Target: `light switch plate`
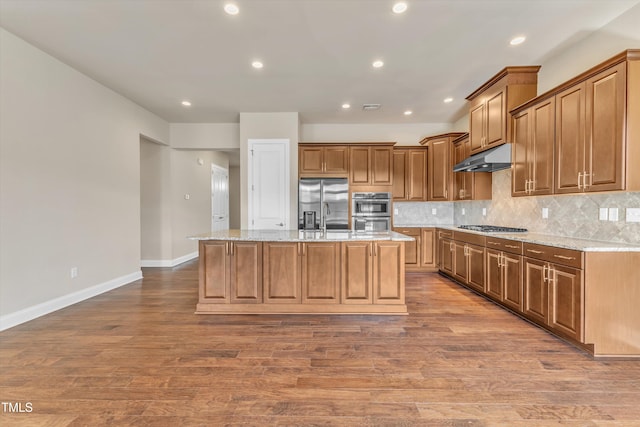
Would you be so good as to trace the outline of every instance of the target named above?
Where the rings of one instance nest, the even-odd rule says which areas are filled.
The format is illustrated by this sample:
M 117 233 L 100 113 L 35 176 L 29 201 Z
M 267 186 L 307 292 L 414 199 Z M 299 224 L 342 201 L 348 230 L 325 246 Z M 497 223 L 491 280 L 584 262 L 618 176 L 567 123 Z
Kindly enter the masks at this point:
M 542 209 L 542 218 L 544 219 L 548 219 L 549 215 L 549 209 L 545 207 L 543 208 Z
M 609 217 L 609 221 L 618 221 L 618 208 L 609 208 L 609 213 L 608 211 Z
M 482 208 L 482 215 L 485 216 L 487 215 L 487 210 L 486 208 Z
M 600 208 L 599 211 L 599 220 L 602 221 L 607 221 L 608 219 L 608 208 Z
M 437 209 L 436 208 L 432 208 L 431 210 L 431 214 L 434 215 L 438 214 L 437 213 Z
M 640 208 L 627 208 L 626 211 L 626 222 L 640 222 Z
M 466 211 L 465 208 L 462 208 L 461 213 L 462 215 L 466 215 Z

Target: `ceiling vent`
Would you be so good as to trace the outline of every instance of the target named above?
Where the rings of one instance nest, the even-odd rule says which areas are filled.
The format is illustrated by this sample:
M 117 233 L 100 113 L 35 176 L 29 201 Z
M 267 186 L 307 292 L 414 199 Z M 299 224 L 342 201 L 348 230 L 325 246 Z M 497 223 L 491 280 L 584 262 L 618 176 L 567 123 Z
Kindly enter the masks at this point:
M 363 105 L 362 109 L 365 111 L 371 111 L 380 109 L 381 105 L 382 104 L 363 104 Z

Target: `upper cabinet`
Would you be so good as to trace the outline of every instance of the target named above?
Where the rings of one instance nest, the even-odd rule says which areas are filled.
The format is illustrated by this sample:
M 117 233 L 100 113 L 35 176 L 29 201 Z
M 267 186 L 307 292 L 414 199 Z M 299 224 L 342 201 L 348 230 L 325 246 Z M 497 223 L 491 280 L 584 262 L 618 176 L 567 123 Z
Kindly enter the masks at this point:
M 640 168 L 634 166 L 640 163 L 640 100 L 640 50 L 627 50 L 582 74 L 511 111 L 514 120 L 513 137 L 514 142 L 513 163 L 513 195 L 592 192 L 621 190 L 640 191 Z
M 492 173 L 462 172 L 453 172 L 453 200 L 457 201 L 464 200 L 490 200 L 492 196 Z M 452 164 L 454 165 L 461 162 L 470 156 L 471 147 L 468 133 L 464 133 L 452 142 L 453 146 L 453 157 Z
M 424 147 L 395 147 L 393 151 L 393 177 L 392 196 L 394 201 L 427 201 L 427 149 Z
M 428 201 L 447 201 L 454 200 L 453 191 L 453 148 L 452 141 L 464 135 L 463 133 L 449 133 L 445 134 L 427 137 L 420 141 L 420 144 L 428 146 Z
M 537 90 L 537 73 L 541 66 L 516 66 L 505 68 L 491 79 L 470 95 L 466 99 L 470 101 L 470 121 L 469 125 L 470 131 L 470 143 L 471 155 L 509 141 L 507 136 L 511 134 L 511 120 L 509 120 L 508 111 L 536 96 Z
M 393 143 L 383 143 L 379 144 L 355 144 L 350 146 L 349 151 L 350 170 L 349 177 L 351 186 L 391 186 L 393 181 Z
M 341 145 L 329 144 L 325 145 L 317 144 L 299 144 L 299 175 L 302 177 L 347 177 L 349 173 L 348 160 L 349 162 L 349 147 L 346 145 Z

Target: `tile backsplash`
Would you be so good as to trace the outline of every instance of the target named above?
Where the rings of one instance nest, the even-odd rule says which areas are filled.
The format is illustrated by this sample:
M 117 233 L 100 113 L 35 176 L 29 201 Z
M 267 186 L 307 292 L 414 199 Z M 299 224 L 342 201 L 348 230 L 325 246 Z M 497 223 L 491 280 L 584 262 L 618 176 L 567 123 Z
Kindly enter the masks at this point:
M 396 225 L 443 224 L 487 224 L 529 228 L 530 231 L 561 236 L 605 241 L 640 244 L 640 223 L 626 222 L 626 208 L 640 208 L 640 192 L 610 192 L 606 193 L 550 196 L 511 197 L 511 169 L 492 173 L 493 192 L 491 201 L 478 201 L 439 203 L 428 202 L 416 203 L 394 203 L 394 208 L 399 210 L 393 221 Z M 618 221 L 599 221 L 599 208 L 616 208 L 618 212 Z M 548 218 L 542 219 L 542 208 L 548 209 Z M 432 206 L 437 208 L 437 219 L 431 213 Z M 486 217 L 482 212 L 486 208 Z

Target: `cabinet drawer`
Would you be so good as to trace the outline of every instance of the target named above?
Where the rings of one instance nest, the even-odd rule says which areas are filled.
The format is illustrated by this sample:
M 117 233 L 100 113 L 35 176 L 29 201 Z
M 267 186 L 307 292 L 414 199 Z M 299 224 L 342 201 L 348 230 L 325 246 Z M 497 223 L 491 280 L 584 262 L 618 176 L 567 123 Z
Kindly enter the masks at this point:
M 394 226 L 393 231 L 409 236 L 416 237 L 420 236 L 421 232 L 421 228 L 417 227 L 415 228 L 411 227 L 403 228 L 395 228 Z
M 437 233 L 438 239 L 446 238 L 450 239 L 453 238 L 453 231 L 451 230 L 437 229 Z
M 481 246 L 485 246 L 486 237 L 481 235 L 455 231 L 454 234 L 454 240 L 478 245 Z
M 515 254 L 522 254 L 523 246 L 522 242 L 492 237 L 486 237 L 486 247 L 498 250 Z
M 583 268 L 583 252 L 569 249 L 548 246 L 529 243 L 524 243 L 523 250 L 524 255 L 530 257 L 546 261 L 581 269 Z

